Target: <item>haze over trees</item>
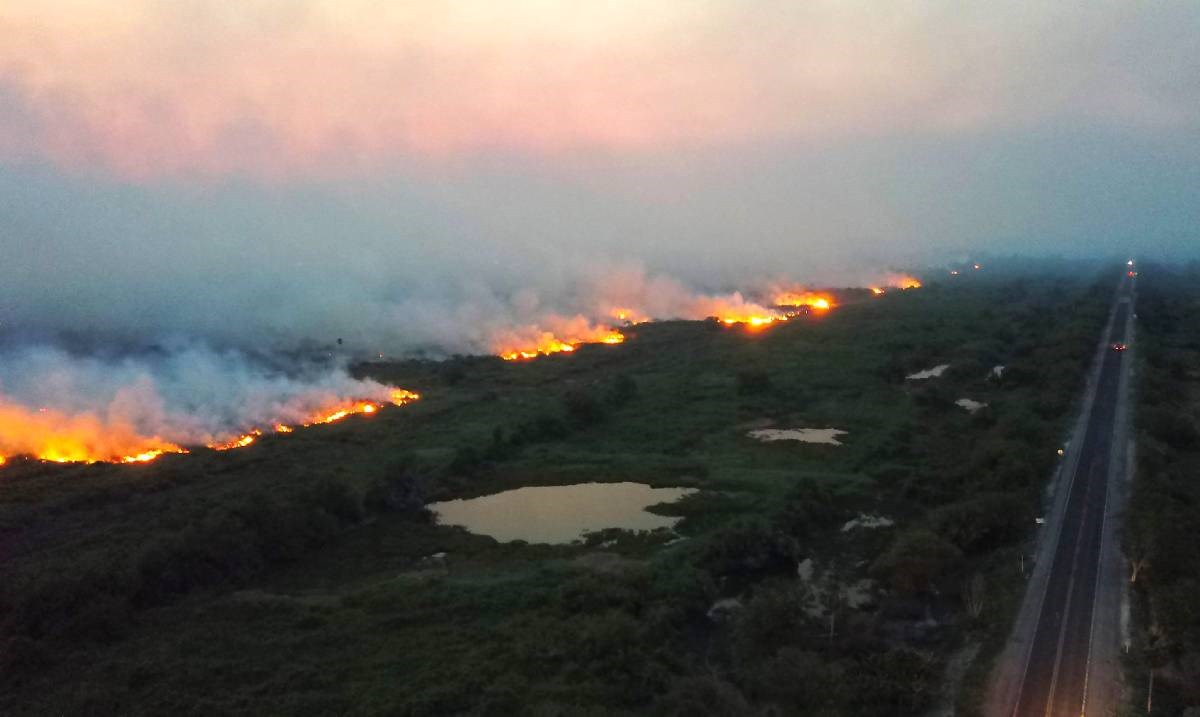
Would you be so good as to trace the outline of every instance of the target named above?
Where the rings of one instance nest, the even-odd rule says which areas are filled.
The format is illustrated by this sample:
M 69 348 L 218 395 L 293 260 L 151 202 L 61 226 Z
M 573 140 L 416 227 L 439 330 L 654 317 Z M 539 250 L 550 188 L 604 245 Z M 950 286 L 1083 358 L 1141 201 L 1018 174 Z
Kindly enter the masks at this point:
M 990 656 L 1002 645 L 1024 582 L 1019 561 L 1111 296 L 1108 276 L 1069 278 L 998 272 L 865 301 L 754 334 L 695 321 L 640 324 L 621 346 L 582 347 L 572 354 L 516 364 L 490 358 L 364 363 L 355 373 L 419 390 L 423 400 L 373 416 L 270 437 L 235 452 L 168 456 L 143 466 L 62 466 L 14 461 L 0 475 L 0 523 L 6 537 L 0 561 L 0 633 L 4 648 L 2 711 L 144 714 L 201 707 L 212 712 L 387 712 L 405 714 L 619 711 L 673 715 L 769 711 L 892 715 L 920 713 L 939 697 L 946 660 L 968 645 L 982 646 L 958 697 L 965 708 L 977 703 Z M 682 517 L 676 533 L 603 531 L 570 545 L 503 544 L 431 521 L 425 503 L 521 486 L 628 480 L 700 491 L 653 510 Z M 767 420 L 779 426 L 834 426 L 846 430 L 841 446 L 756 441 L 745 434 Z M 942 377 L 919 383 L 903 376 L 941 362 L 952 366 Z M 971 414 L 953 403 L 965 394 L 989 405 Z M 849 528 L 864 516 L 886 516 L 894 525 Z M 52 689 L 69 680 L 78 690 Z

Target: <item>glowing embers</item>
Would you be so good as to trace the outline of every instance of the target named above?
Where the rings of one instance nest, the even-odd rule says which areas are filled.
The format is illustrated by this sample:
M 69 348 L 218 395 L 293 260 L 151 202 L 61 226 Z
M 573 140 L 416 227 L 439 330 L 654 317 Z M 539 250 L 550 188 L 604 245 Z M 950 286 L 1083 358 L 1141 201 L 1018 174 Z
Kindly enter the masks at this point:
M 311 419 L 301 423 L 299 427 L 309 427 L 314 425 L 334 423 L 352 415 L 364 414 L 373 415 L 383 407 L 380 403 L 356 401 L 346 405 L 329 408 L 316 413 Z M 207 445 L 214 450 L 222 451 L 245 447 L 254 443 L 265 432 L 260 429 L 255 429 L 227 441 Z M 404 389 L 393 389 L 390 395 L 391 405 L 400 406 L 420 399 L 420 394 Z M 275 424 L 271 430 L 275 433 L 291 433 L 295 431 L 294 427 L 283 424 Z

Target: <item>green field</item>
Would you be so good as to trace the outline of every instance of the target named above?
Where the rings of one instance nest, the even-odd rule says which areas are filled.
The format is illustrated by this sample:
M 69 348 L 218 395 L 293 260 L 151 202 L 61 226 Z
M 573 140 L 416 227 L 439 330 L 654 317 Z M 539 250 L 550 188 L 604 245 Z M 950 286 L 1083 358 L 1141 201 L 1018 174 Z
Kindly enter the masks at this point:
M 986 271 L 875 299 L 852 291 L 838 309 L 753 333 L 708 322 L 660 322 L 629 328 L 627 342 L 519 363 L 484 357 L 361 365 L 356 372 L 423 393 L 415 404 L 262 440 L 246 449 L 165 457 L 148 465 L 63 466 L 14 461 L 0 470 L 0 713 L 9 714 L 756 714 L 917 714 L 944 698 L 971 712 L 1024 585 L 1019 566 L 1115 286 L 1117 272 L 1070 277 Z M 675 532 L 603 534 L 565 546 L 506 544 L 435 523 L 420 507 L 424 502 L 489 494 L 507 487 L 625 480 L 701 489 L 679 503 L 655 509 L 684 517 Z M 762 426 L 843 428 L 842 446 L 752 441 L 746 431 Z M 947 660 L 979 650 L 950 696 L 941 697 Z M 862 513 L 888 516 L 894 527 L 842 532 L 842 524 Z M 905 381 L 906 374 L 945 362 L 952 366 L 940 379 Z M 973 415 L 953 403 L 963 396 L 989 404 Z M 714 601 L 733 598 L 740 606 L 710 617 Z M 798 578 L 797 563 L 811 559 L 816 580 Z M 856 584 L 867 598 L 853 605 L 845 589 Z

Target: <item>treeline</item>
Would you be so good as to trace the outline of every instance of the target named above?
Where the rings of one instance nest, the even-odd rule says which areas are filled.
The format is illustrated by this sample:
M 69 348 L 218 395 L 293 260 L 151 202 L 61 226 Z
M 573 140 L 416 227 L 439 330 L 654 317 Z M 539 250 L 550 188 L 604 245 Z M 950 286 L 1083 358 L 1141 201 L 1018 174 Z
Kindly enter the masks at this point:
M 1145 704 L 1151 669 L 1155 674 L 1153 705 L 1156 714 L 1183 714 L 1189 707 L 1200 711 L 1200 552 L 1195 549 L 1200 529 L 1200 385 L 1200 267 L 1173 270 L 1158 266 L 1140 269 L 1138 315 L 1136 413 L 1137 457 L 1135 482 L 1128 509 L 1123 542 L 1136 609 L 1135 647 L 1129 684 L 1140 697 L 1134 702 Z
M 532 416 L 513 422 L 505 422 L 494 427 L 488 440 L 469 443 L 458 447 L 444 473 L 437 482 L 435 498 L 451 494 L 468 485 L 482 472 L 495 464 L 518 457 L 527 446 L 565 439 L 575 432 L 606 420 L 615 412 L 637 397 L 639 389 L 636 380 L 625 374 L 619 374 L 614 377 L 591 386 L 574 387 L 562 392 L 558 400 L 558 406 L 537 412 Z

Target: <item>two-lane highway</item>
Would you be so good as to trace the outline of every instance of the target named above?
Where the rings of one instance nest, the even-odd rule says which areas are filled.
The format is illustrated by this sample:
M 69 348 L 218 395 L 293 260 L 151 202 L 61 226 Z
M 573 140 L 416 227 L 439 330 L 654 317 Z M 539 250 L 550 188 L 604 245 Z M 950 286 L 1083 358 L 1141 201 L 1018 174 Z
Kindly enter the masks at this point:
M 1132 308 L 1132 278 L 1126 277 L 1118 294 L 1117 305 L 1099 372 L 1090 416 L 1082 441 L 1075 441 L 1069 450 L 1079 452 L 1071 475 L 1063 475 L 1059 489 L 1068 492 L 1033 638 L 1028 650 L 1012 714 L 1021 717 L 1038 715 L 1079 717 L 1085 714 L 1092 652 L 1092 632 L 1109 484 L 1109 472 L 1126 336 L 1126 323 Z

